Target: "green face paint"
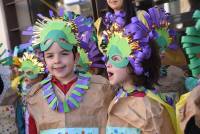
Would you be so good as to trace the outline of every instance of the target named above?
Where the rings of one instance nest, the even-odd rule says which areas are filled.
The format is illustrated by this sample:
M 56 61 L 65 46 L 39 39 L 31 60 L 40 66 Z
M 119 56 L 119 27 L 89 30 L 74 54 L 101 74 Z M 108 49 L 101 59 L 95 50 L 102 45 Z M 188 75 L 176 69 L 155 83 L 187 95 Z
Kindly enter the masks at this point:
M 128 43 L 128 39 L 127 41 L 126 39 L 121 37 L 122 36 L 115 34 L 117 35 L 112 35 L 112 36 L 108 45 L 107 50 L 107 56 L 109 57 L 108 62 L 109 62 L 116 67 L 121 68 L 125 67 L 127 66 L 129 62 L 128 57 L 130 55 L 131 51 L 131 49 Z M 120 58 L 116 59 L 115 58 L 116 56 Z
M 122 57 L 122 55 L 119 49 L 115 46 L 111 46 L 111 49 L 110 49 L 108 57 L 109 57 L 108 62 L 110 63 L 114 66 L 118 68 L 122 68 L 127 66 L 129 62 L 127 58 L 128 57 Z

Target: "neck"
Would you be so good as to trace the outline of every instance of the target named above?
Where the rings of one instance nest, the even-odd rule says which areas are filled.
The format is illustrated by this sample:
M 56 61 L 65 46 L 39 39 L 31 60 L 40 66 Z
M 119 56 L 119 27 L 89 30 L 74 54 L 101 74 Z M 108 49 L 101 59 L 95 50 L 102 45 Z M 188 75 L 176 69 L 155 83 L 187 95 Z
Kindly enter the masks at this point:
M 122 11 L 121 9 L 114 9 L 114 13 Z
M 71 81 L 77 77 L 78 76 L 74 73 L 66 77 L 55 78 L 57 79 L 61 82 L 59 83 L 65 84 L 69 83 Z
M 123 82 L 122 83 L 121 85 L 125 91 L 127 91 L 134 88 L 134 84 L 130 78 L 129 80 L 127 80 Z

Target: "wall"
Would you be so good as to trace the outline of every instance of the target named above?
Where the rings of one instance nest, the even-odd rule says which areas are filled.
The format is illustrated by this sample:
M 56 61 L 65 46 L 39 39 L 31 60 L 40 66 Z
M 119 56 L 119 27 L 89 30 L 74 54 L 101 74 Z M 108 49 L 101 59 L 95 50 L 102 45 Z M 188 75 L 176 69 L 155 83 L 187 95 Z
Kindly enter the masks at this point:
M 10 44 L 8 35 L 6 22 L 5 18 L 5 14 L 3 6 L 3 4 L 2 0 L 0 0 L 0 42 L 4 44 L 3 47 L 4 48 L 9 49 L 10 48 Z M 0 51 L 1 53 L 1 49 Z
M 20 0 L 20 1 L 16 3 L 16 9 L 18 21 L 20 31 L 22 31 L 26 29 L 27 27 L 31 25 L 30 16 L 28 6 L 27 0 Z M 29 37 L 23 36 L 21 36 L 21 40 L 22 42 L 26 42 L 27 41 Z

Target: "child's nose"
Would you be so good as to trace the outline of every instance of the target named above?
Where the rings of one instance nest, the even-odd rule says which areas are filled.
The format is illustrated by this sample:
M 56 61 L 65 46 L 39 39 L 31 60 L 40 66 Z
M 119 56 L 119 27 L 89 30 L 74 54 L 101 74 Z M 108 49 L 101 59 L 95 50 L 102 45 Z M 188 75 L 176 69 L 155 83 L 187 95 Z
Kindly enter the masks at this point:
M 59 56 L 55 56 L 54 61 L 54 63 L 60 63 L 60 57 Z
M 112 66 L 112 63 L 111 65 L 109 61 L 106 62 L 106 67 L 109 68 L 113 67 Z

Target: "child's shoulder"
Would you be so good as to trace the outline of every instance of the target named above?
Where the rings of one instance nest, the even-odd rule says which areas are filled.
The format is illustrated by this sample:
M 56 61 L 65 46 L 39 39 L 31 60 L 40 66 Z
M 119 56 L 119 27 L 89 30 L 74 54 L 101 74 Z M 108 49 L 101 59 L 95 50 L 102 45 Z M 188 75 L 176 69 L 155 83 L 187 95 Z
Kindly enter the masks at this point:
M 108 111 L 112 113 L 112 114 L 117 116 L 129 122 L 131 123 L 129 124 L 135 125 L 139 123 L 144 125 L 143 127 L 145 126 L 146 122 L 151 123 L 154 119 L 158 119 L 162 117 L 163 109 L 162 105 L 161 105 L 157 102 L 149 98 L 148 96 L 140 97 L 128 96 L 130 97 L 125 97 L 118 100 L 116 100 L 116 98 L 112 101 L 110 106 L 109 108 L 110 110 Z M 127 113 L 129 114 L 124 114 Z
M 40 82 L 38 82 L 34 84 L 29 91 L 26 96 L 27 103 L 28 102 L 33 102 L 34 100 L 38 100 L 36 99 L 38 95 L 42 92 L 42 86 Z
M 109 81 L 105 78 L 99 75 L 92 75 L 90 84 L 89 89 L 90 87 L 90 93 L 94 94 L 98 94 L 99 97 L 101 94 L 101 100 L 104 96 L 106 98 L 110 98 L 109 101 L 111 101 L 114 96 L 114 91 L 109 83 Z
M 109 81 L 104 77 L 100 75 L 92 75 L 91 79 L 91 83 L 98 84 L 109 84 Z

